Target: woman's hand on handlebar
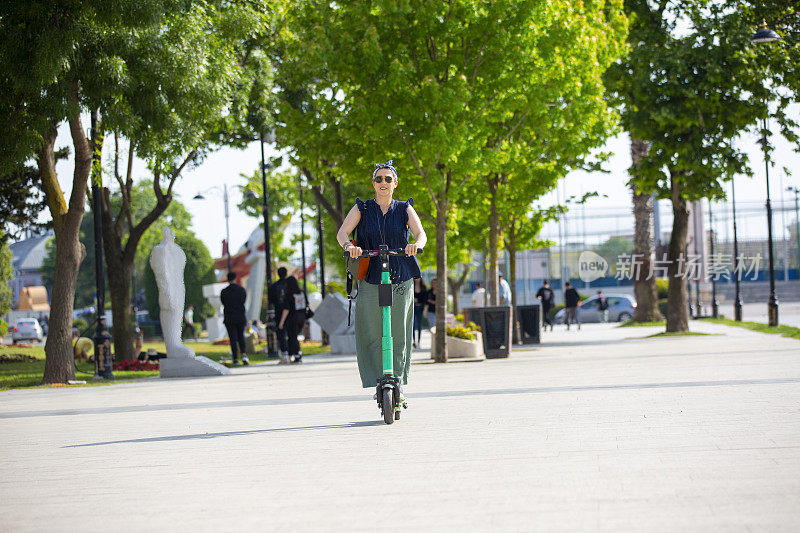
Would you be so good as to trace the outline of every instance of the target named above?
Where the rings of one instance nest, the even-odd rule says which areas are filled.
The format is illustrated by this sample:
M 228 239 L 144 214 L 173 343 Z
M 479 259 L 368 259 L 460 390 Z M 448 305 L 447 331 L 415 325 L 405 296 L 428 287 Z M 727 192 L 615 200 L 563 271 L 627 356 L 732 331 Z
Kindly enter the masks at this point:
M 358 258 L 363 252 L 362 248 L 359 247 L 355 245 L 351 245 L 353 246 L 348 247 L 347 251 L 349 254 L 351 258 Z
M 411 256 L 413 256 L 417 254 L 420 249 L 416 243 L 410 243 L 405 247 L 405 251 L 406 255 Z

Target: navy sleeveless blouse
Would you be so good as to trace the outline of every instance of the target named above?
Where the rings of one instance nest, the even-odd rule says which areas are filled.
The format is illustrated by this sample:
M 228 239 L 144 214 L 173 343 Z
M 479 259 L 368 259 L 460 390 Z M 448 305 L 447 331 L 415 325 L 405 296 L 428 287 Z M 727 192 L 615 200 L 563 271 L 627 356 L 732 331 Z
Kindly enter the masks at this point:
M 393 200 L 385 216 L 374 199 L 363 201 L 357 198 L 356 203 L 359 209 L 361 216 L 356 233 L 356 244 L 363 249 L 377 250 L 380 244 L 387 244 L 390 249 L 405 248 L 409 241 L 408 214 L 407 209 L 409 205 L 413 205 L 413 198 L 406 201 Z M 393 284 L 401 283 L 410 279 L 421 278 L 421 272 L 416 257 L 393 257 L 389 257 L 390 279 Z M 381 278 L 381 270 L 379 257 L 370 258 L 370 265 L 365 281 L 371 284 L 380 284 Z

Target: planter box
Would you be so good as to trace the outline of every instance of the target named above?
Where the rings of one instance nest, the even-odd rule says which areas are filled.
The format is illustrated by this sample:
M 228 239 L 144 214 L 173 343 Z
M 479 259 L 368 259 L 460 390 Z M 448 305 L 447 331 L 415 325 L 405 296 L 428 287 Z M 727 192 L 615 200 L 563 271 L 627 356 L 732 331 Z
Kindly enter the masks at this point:
M 476 340 L 467 340 L 455 337 L 446 336 L 446 343 L 448 355 L 448 359 L 455 359 L 464 358 L 475 359 L 484 357 L 483 350 L 482 336 L 480 332 L 472 332 L 476 336 Z M 431 357 L 435 359 L 435 343 L 433 343 L 431 349 Z M 435 328 L 432 328 L 430 333 L 435 334 Z

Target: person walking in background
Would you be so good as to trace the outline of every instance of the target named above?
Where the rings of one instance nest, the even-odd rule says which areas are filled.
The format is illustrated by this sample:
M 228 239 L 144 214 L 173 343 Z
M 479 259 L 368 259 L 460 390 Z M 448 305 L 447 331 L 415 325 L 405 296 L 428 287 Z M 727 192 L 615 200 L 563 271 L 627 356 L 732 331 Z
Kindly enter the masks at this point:
M 578 307 L 580 303 L 580 297 L 576 289 L 572 286 L 570 282 L 566 282 L 565 285 L 566 290 L 565 293 L 565 322 L 568 331 L 570 328 L 570 323 L 577 323 L 578 329 L 579 331 L 581 327 L 578 311 Z
M 609 313 L 608 310 L 609 306 L 607 298 L 603 295 L 601 290 L 597 290 L 597 307 L 600 317 L 601 322 L 607 322 Z
M 549 316 L 554 303 L 554 291 L 550 288 L 548 280 L 544 280 L 541 288 L 537 291 L 536 296 L 541 302 L 542 316 L 544 324 L 549 324 L 552 332 L 553 329 L 553 324 Z
M 485 295 L 485 290 L 482 286 L 480 282 L 476 282 L 476 287 L 472 294 L 472 307 L 485 307 L 486 302 Z
M 229 336 L 232 355 L 233 365 L 237 365 L 239 352 L 241 352 L 243 365 L 249 365 L 249 360 L 246 355 L 246 349 L 244 335 L 244 331 L 247 324 L 247 320 L 245 311 L 246 291 L 243 287 L 235 283 L 237 275 L 232 272 L 228 272 L 227 277 L 229 285 L 223 289 L 220 294 L 220 299 L 223 306 L 223 321 Z
M 421 342 L 422 320 L 426 305 L 428 293 L 428 288 L 421 278 L 414 279 L 414 312 L 412 338 L 412 342 L 413 348 L 419 348 Z
M 191 335 L 194 340 L 197 341 L 197 337 L 193 320 L 193 306 L 189 305 L 186 310 L 184 314 L 184 325 L 187 332 L 191 332 Z
M 499 306 L 511 306 L 512 304 L 511 300 L 512 298 L 510 286 L 501 273 L 499 276 Z
M 427 312 L 429 329 L 434 327 L 436 322 L 435 310 L 436 308 L 436 289 L 437 279 L 433 278 L 431 281 L 431 286 L 427 294 Z
M 286 292 L 286 283 L 287 269 L 284 267 L 279 267 L 277 271 L 279 279 L 275 282 L 270 284 L 268 294 L 269 302 L 273 305 L 276 329 L 276 335 L 281 358 L 281 362 L 288 362 L 288 348 L 286 330 L 277 327 L 282 315 L 283 307 L 282 307 Z
M 286 289 L 284 299 L 282 303 L 282 313 L 280 318 L 278 327 L 286 332 L 288 351 L 287 357 L 282 356 L 278 364 L 295 363 L 302 363 L 302 355 L 300 345 L 298 339 L 299 334 L 305 321 L 305 311 L 306 307 L 305 296 L 300 288 L 296 278 L 293 276 L 286 277 Z

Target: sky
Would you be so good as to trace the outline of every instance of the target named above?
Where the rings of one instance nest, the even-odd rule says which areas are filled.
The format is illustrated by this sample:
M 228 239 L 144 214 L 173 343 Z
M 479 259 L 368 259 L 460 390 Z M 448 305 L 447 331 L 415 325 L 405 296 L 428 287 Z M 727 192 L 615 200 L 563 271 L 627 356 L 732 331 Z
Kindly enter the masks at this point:
M 237 186 L 245 182 L 240 174 L 250 174 L 260 167 L 260 145 L 256 141 L 243 150 L 223 149 L 208 156 L 199 167 L 184 172 L 174 187 L 175 197 L 181 201 L 193 216 L 193 231 L 206 244 L 213 257 L 220 257 L 225 228 L 222 194 L 216 189 L 204 194 L 206 200 L 192 200 L 198 192 L 227 185 L 230 199 L 230 227 L 232 250 L 238 250 L 259 221 L 236 209 L 241 197 Z M 575 206 L 566 216 L 565 230 L 568 243 L 577 240 L 598 244 L 610 235 L 631 233 L 633 225 L 630 192 L 625 184 L 630 161 L 628 138 L 625 133 L 609 140 L 601 150 L 614 154 L 605 165 L 607 173 L 577 171 L 570 174 L 560 183 L 558 190 L 544 196 L 539 203 L 543 208 L 557 203 L 558 193 L 563 198 L 595 191 L 603 196 L 590 199 L 585 206 Z M 741 176 L 736 178 L 737 218 L 740 234 L 752 238 L 762 238 L 766 236 L 764 159 L 755 134 L 744 134 L 737 143 L 748 153 L 754 173 L 752 178 Z M 770 171 L 770 188 L 774 213 L 775 239 L 789 238 L 782 226 L 794 221 L 794 198 L 784 190 L 789 185 L 800 188 L 800 154 L 793 152 L 788 142 L 780 136 L 774 127 L 772 141 L 776 147 L 773 157 L 777 164 Z M 72 159 L 59 162 L 57 169 L 60 183 L 65 192 L 71 190 Z M 713 206 L 718 234 L 725 236 L 726 213 L 730 210 L 723 202 Z M 662 231 L 669 231 L 671 224 L 671 202 L 661 200 L 659 204 L 662 217 Z M 56 146 L 72 146 L 68 128 L 62 124 Z M 135 180 L 147 178 L 149 174 L 143 162 L 137 161 L 134 167 Z M 543 230 L 543 237 L 558 240 L 558 226 L 551 222 Z M 800 122 L 800 104 L 790 107 L 790 116 Z M 416 192 L 402 190 L 402 180 L 398 191 L 399 197 L 413 196 Z M 783 171 L 783 166 L 795 169 L 794 176 L 786 177 Z M 780 212 L 782 194 L 786 208 L 793 212 Z M 266 157 L 277 154 L 267 144 Z M 396 167 L 408 167 L 405 162 L 395 159 Z M 364 171 L 366 181 L 371 175 L 371 168 Z M 103 156 L 110 156 L 108 147 Z

